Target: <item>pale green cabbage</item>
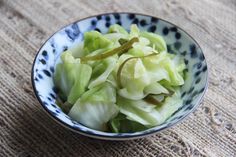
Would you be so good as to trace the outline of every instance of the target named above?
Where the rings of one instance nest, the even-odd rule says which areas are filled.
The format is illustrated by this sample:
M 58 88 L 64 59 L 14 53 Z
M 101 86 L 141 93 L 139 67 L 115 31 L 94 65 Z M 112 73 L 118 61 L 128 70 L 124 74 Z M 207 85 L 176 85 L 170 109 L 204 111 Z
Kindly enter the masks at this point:
M 111 26 L 106 34 L 102 34 L 96 31 L 92 31 L 84 33 L 84 41 L 63 53 L 61 57 L 62 62 L 57 65 L 54 77 L 54 82 L 59 91 L 59 102 L 63 102 L 60 105 L 64 111 L 69 111 L 68 115 L 73 119 L 86 126 L 96 130 L 112 132 L 132 132 L 141 131 L 164 123 L 182 104 L 179 89 L 184 83 L 184 76 L 183 72 L 186 67 L 183 61 L 179 56 L 168 53 L 165 41 L 160 35 L 152 33 L 140 31 L 136 25 L 132 25 L 129 32 L 119 25 L 116 24 Z
M 117 114 L 119 110 L 117 106 L 115 105 L 116 101 L 116 92 L 114 87 L 109 83 L 103 83 L 87 91 L 79 98 L 71 109 L 69 113 L 69 116 L 74 119 L 87 126 L 94 129 L 103 131 L 107 130 L 107 122 Z
M 84 93 L 88 85 L 92 73 L 92 69 L 89 65 L 85 64 L 81 64 L 79 59 L 75 59 L 71 54 L 72 53 L 64 52 L 61 57 L 62 63 L 59 63 L 57 66 L 54 78 L 54 82 L 55 84 L 59 89 L 61 93 L 62 99 L 67 99 L 67 102 L 74 104 L 79 97 Z

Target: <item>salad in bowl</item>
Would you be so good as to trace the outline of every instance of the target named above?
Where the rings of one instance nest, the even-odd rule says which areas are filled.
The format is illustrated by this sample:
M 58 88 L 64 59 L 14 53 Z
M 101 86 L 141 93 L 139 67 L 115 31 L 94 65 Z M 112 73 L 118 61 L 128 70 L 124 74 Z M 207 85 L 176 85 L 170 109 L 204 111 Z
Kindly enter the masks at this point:
M 183 30 L 175 25 L 162 19 L 146 15 L 130 13 L 109 13 L 86 18 L 64 27 L 49 38 L 42 46 L 34 60 L 32 71 L 32 83 L 36 96 L 43 107 L 52 118 L 64 126 L 76 132 L 87 136 L 101 139 L 116 140 L 122 140 L 138 138 L 155 133 L 166 128 L 172 126 L 183 119 L 198 107 L 207 87 L 207 66 L 205 58 L 201 49 L 197 42 Z

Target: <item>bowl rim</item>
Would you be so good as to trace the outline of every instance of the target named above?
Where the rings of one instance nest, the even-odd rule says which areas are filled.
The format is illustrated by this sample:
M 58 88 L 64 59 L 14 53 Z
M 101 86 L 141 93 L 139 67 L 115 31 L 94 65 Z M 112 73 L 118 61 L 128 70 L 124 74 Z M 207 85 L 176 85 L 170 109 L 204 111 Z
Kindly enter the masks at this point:
M 131 14 L 144 16 L 158 19 L 174 26 L 183 32 L 193 40 L 194 42 L 200 50 L 205 59 L 206 67 L 207 67 L 208 67 L 206 59 L 202 49 L 196 40 L 188 33 L 183 29 L 177 25 L 173 23 L 159 17 L 142 13 L 128 12 L 107 12 L 105 13 L 97 14 L 85 17 L 74 21 L 61 27 L 46 39 L 46 41 L 41 45 L 36 54 L 34 59 L 32 68 L 31 69 L 31 83 L 33 88 L 34 94 L 46 113 L 54 120 L 58 123 L 64 127 L 65 127 L 72 131 L 80 134 L 86 136 L 98 139 L 107 140 L 125 140 L 141 138 L 145 136 L 149 136 L 159 132 L 163 131 L 172 127 L 178 124 L 184 120 L 188 115 L 196 110 L 200 105 L 208 87 L 209 81 L 208 68 L 207 68 L 206 73 L 206 78 L 205 82 L 204 89 L 197 101 L 191 110 L 184 115 L 176 121 L 176 122 L 161 128 L 157 129 L 155 129 L 155 127 L 149 129 L 153 129 L 146 133 L 144 131 L 140 131 L 138 135 L 128 135 L 133 133 L 120 133 L 117 135 L 105 135 L 97 134 L 92 132 L 84 131 L 79 128 L 74 128 L 76 127 L 71 126 L 60 119 L 55 117 L 46 107 L 41 100 L 37 92 L 34 79 L 34 69 L 36 60 L 39 54 L 39 53 L 43 47 L 51 38 L 52 37 L 63 29 L 71 25 L 71 24 L 80 22 L 84 20 L 99 16 L 109 15 L 120 14 Z M 84 126 L 85 127 L 91 129 L 91 128 Z

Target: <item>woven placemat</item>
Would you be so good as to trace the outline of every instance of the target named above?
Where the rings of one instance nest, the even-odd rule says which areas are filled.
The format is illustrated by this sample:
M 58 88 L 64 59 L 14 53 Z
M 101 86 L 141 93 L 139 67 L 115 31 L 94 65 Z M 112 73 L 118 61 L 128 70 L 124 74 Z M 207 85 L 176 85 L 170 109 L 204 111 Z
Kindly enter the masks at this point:
M 175 0 L 159 1 L 154 0 L 148 1 L 140 0 L 109 0 L 103 1 L 91 0 L 87 1 L 77 0 L 44 0 L 40 1 L 36 0 L 0 0 L 0 157 L 11 157 L 15 156 L 26 157 L 48 156 L 65 157 L 74 156 L 78 157 L 95 156 L 100 156 L 104 157 L 117 156 L 123 157 L 127 156 L 171 156 L 175 157 L 180 156 L 192 156 L 231 157 L 236 156 L 236 0 L 219 0 L 179 1 Z M 205 53 L 209 68 L 209 88 L 200 107 L 181 123 L 169 129 L 152 136 L 145 138 L 131 141 L 119 142 L 105 141 L 90 139 L 72 132 L 64 128 L 48 117 L 36 99 L 33 92 L 30 79 L 32 62 L 37 51 L 46 39 L 55 31 L 64 25 L 84 17 L 101 13 L 115 11 L 128 11 L 148 14 L 160 17 L 169 20 L 183 28 L 197 40 Z

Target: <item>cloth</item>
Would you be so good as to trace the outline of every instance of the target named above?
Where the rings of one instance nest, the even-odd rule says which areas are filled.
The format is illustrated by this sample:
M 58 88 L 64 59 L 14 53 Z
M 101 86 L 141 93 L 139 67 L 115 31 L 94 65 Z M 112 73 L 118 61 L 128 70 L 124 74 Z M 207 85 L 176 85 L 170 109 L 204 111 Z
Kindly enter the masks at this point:
M 100 156 L 104 157 L 159 156 L 169 156 L 178 157 L 190 156 L 231 157 L 236 156 L 236 0 L 201 0 L 197 1 L 175 0 L 158 1 L 154 0 L 147 1 L 141 0 L 108 0 L 104 1 L 90 0 L 40 0 L 0 0 L 0 157 L 32 157 L 45 156 L 68 157 L 73 156 L 80 157 L 92 156 L 96 157 Z M 63 26 L 79 19 L 89 16 L 107 12 L 118 12 L 116 11 L 133 12 L 137 12 L 156 16 L 167 20 L 178 25 L 189 33 L 198 41 L 204 52 L 208 63 L 209 75 L 209 88 L 200 107 L 183 121 L 178 125 L 149 137 L 136 140 L 122 142 L 106 141 L 91 139 L 72 132 L 53 121 L 44 111 L 35 97 L 31 85 L 31 69 L 33 61 L 37 51 L 46 39 L 57 30 Z

